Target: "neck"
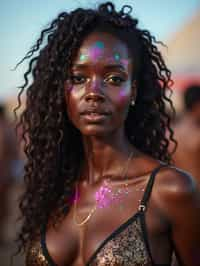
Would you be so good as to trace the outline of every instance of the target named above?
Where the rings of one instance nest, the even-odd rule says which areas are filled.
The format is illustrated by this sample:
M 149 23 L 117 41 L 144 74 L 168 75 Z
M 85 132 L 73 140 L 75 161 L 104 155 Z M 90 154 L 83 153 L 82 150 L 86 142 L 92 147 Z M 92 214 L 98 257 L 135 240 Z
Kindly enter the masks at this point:
M 117 172 L 126 161 L 130 154 L 134 149 L 132 145 L 128 141 L 124 133 L 119 134 L 112 134 L 108 136 L 104 137 L 88 137 L 84 136 L 83 139 L 86 162 L 84 168 L 86 169 L 82 172 L 87 173 L 83 175 L 88 177 L 83 179 L 88 183 L 93 184 L 98 182 L 105 176 L 112 175 Z

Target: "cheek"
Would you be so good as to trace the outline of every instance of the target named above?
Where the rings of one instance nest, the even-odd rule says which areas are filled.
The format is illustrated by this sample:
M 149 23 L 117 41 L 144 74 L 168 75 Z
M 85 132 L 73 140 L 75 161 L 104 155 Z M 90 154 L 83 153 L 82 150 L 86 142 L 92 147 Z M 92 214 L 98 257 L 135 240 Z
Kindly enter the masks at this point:
M 68 117 L 72 122 L 75 122 L 77 118 L 78 110 L 79 94 L 73 90 L 73 87 L 70 88 L 65 91 L 65 93 L 66 109 Z
M 65 97 L 69 97 L 69 95 L 74 95 L 75 98 L 81 97 L 82 94 L 84 94 L 85 88 L 85 86 L 83 85 L 74 85 L 69 82 L 66 82 L 64 89 L 65 87 Z
M 129 105 L 130 100 L 131 96 L 131 93 L 130 86 L 125 86 L 121 87 L 116 93 L 116 90 L 113 94 L 113 97 L 112 98 L 119 108 L 122 109 Z
M 122 88 L 119 94 L 119 101 L 123 104 L 127 104 L 128 101 L 129 103 L 131 94 L 130 90 L 129 90 L 126 88 Z

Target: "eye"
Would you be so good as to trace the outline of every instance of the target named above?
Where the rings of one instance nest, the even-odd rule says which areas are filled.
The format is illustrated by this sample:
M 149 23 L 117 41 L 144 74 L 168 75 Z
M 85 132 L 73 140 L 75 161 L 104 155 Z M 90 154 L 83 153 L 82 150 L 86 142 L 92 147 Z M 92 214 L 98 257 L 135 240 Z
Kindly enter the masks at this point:
M 125 80 L 125 79 L 120 76 L 112 75 L 113 76 L 108 76 L 105 80 L 105 81 L 117 86 L 121 85 Z
M 82 84 L 86 82 L 87 78 L 85 76 L 81 75 L 76 74 L 78 75 L 73 75 L 71 76 L 71 80 L 73 84 Z

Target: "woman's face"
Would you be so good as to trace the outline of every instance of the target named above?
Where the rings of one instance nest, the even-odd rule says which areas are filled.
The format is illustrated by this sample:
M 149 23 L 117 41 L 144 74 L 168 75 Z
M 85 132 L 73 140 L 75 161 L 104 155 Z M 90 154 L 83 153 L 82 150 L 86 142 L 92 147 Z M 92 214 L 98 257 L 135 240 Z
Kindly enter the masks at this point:
M 111 35 L 112 34 L 94 32 L 87 37 L 82 44 L 73 63 L 71 71 L 71 78 L 65 83 L 65 93 L 68 117 L 76 128 L 84 135 L 91 136 L 105 136 L 117 130 L 124 130 L 124 122 L 126 118 L 128 110 L 130 107 L 130 102 L 134 92 L 132 86 L 132 62 L 129 55 L 127 46 L 121 41 Z

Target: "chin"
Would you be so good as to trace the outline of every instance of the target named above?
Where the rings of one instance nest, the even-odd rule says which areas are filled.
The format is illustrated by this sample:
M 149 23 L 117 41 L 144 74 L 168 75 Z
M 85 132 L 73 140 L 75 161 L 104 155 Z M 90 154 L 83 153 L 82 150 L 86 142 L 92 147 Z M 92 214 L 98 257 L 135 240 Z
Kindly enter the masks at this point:
M 96 126 L 92 125 L 94 126 L 88 126 L 88 127 L 81 130 L 81 134 L 84 136 L 91 137 L 103 137 L 108 136 L 112 134 L 111 132 L 113 132 L 107 127 Z

